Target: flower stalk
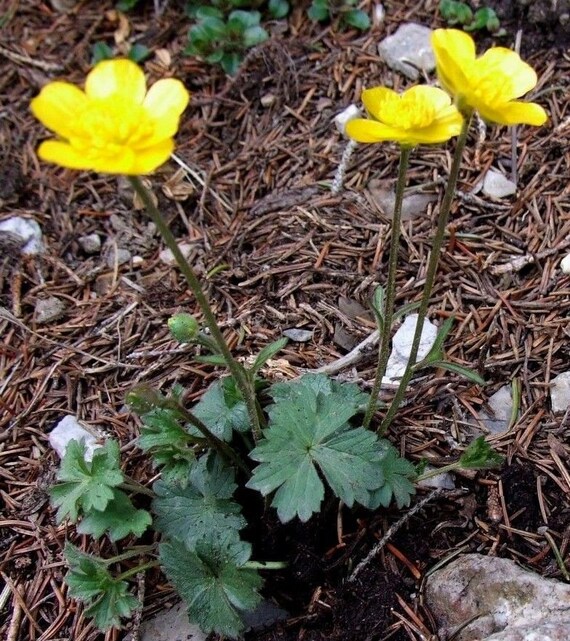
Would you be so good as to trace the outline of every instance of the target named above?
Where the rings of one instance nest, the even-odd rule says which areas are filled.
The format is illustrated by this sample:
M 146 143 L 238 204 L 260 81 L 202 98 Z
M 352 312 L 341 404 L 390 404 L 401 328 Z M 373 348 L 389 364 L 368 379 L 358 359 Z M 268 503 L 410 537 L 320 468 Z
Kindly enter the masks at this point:
M 242 395 L 246 405 L 252 428 L 252 432 L 255 440 L 259 439 L 261 431 L 254 390 L 248 379 L 246 372 L 242 367 L 233 357 L 225 339 L 217 323 L 206 296 L 194 271 L 183 255 L 170 229 L 138 176 L 129 176 L 128 179 L 136 193 L 144 204 L 148 214 L 158 229 L 165 243 L 172 253 L 204 316 L 204 320 L 236 384 Z
M 396 278 L 402 215 L 402 206 L 406 182 L 406 176 L 412 147 L 402 145 L 401 149 L 397 183 L 396 187 L 390 246 L 388 275 L 387 277 L 385 306 L 379 346 L 378 359 L 373 387 L 363 423 L 364 428 L 369 428 L 372 419 L 376 410 L 383 377 L 385 373 L 389 355 L 390 340 L 394 310 L 396 287 Z
M 418 312 L 418 316 L 409 359 L 396 393 L 378 430 L 378 434 L 384 434 L 389 428 L 405 394 L 407 386 L 413 375 L 420 344 L 424 322 L 427 314 L 430 298 L 434 283 L 450 211 L 455 191 L 464 148 L 466 144 L 472 113 L 464 113 L 465 117 L 458 137 L 447 186 L 444 196 L 427 268 L 426 279 Z

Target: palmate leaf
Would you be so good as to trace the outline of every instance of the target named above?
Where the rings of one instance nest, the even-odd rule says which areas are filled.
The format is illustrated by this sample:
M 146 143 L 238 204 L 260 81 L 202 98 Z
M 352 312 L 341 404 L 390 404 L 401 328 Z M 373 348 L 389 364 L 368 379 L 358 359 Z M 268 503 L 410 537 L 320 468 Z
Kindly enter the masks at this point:
M 125 581 L 114 578 L 110 573 L 104 560 L 84 553 L 68 542 L 65 547 L 64 553 L 70 569 L 65 579 L 71 596 L 85 602 L 86 606 L 85 615 L 94 619 L 95 626 L 102 630 L 121 626 L 121 618 L 129 617 L 134 609 L 140 606 L 138 600 L 128 592 L 128 585 Z
M 381 440 L 380 444 L 383 450 L 381 458 L 379 462 L 384 476 L 384 484 L 372 493 L 367 507 L 371 509 L 375 509 L 380 506 L 388 507 L 392 500 L 395 499 L 398 509 L 410 504 L 411 497 L 415 492 L 415 488 L 412 481 L 417 475 L 416 470 L 412 463 L 399 456 L 397 451 L 387 440 Z
M 53 505 L 58 507 L 57 516 L 58 523 L 67 516 L 74 522 L 78 519 L 80 512 L 87 513 L 92 510 L 104 511 L 114 496 L 114 488 L 123 483 L 123 476 L 119 464 L 119 446 L 116 441 L 108 440 L 104 446 L 95 450 L 92 461 L 86 461 L 84 457 L 85 445 L 73 439 L 68 445 L 57 475 L 57 479 L 62 482 L 50 488 L 50 494 Z
M 355 501 L 367 505 L 370 500 L 370 492 L 378 489 L 384 482 L 382 467 L 379 463 L 386 449 L 373 432 L 360 428 L 351 428 L 347 421 L 358 412 L 367 398 L 356 386 L 334 382 L 323 375 L 308 375 L 293 383 L 273 385 L 271 393 L 276 402 L 269 408 L 270 426 L 264 433 L 264 438 L 250 454 L 251 458 L 260 462 L 247 486 L 266 495 L 276 490 L 272 503 L 283 523 L 297 516 L 304 522 L 319 509 L 324 495 L 324 487 L 317 470 L 321 472 L 335 494 L 350 507 Z
M 221 541 L 215 537 L 197 542 L 194 550 L 189 549 L 178 540 L 160 544 L 159 550 L 161 564 L 167 576 L 187 604 L 189 620 L 200 626 L 205 633 L 213 632 L 233 638 L 237 637 L 244 627 L 240 613 L 253 609 L 262 600 L 257 591 L 262 587 L 263 582 L 257 571 L 243 566 L 250 559 L 251 545 L 236 539 L 231 536 Z
M 188 548 L 193 548 L 200 539 L 211 537 L 223 538 L 224 534 L 232 531 L 236 533 L 247 524 L 241 513 L 241 506 L 231 499 L 236 486 L 234 482 L 234 473 L 232 469 L 225 466 L 219 457 L 205 457 L 193 463 L 188 483 L 185 488 L 159 481 L 154 484 L 153 489 L 157 496 L 153 502 L 153 510 L 156 516 L 155 526 L 167 536 L 178 540 L 186 544 Z
M 119 490 L 114 490 L 113 498 L 107 505 L 104 511 L 91 510 L 82 520 L 76 530 L 81 534 L 88 534 L 97 539 L 107 532 L 111 541 L 116 541 L 132 534 L 140 537 L 152 523 L 152 517 L 146 510 L 136 509 L 127 495 Z
M 246 405 L 237 391 L 235 383 L 231 377 L 226 377 L 213 383 L 204 394 L 199 402 L 192 410 L 195 416 L 202 420 L 214 435 L 223 440 L 228 441 L 232 438 L 233 430 L 244 433 L 250 429 L 250 424 Z M 198 431 L 190 428 L 190 433 L 198 435 Z

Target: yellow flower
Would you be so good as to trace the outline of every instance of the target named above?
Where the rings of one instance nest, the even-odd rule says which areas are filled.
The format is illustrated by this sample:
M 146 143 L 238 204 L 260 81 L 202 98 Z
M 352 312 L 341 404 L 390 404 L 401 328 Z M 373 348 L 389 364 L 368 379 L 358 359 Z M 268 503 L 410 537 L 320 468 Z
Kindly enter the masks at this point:
M 353 119 L 346 124 L 346 132 L 349 137 L 359 142 L 371 143 L 386 141 L 396 141 L 402 146 L 412 147 L 421 144 L 431 144 L 444 142 L 460 133 L 462 122 L 462 117 L 445 92 L 434 87 L 420 85 L 410 88 L 401 95 L 385 87 L 377 87 L 362 91 L 362 100 L 370 118 L 366 119 Z
M 451 29 L 438 29 L 432 35 L 431 41 L 435 56 L 438 76 L 442 86 L 454 97 L 459 109 L 463 111 L 477 110 L 482 118 L 490 122 L 507 125 L 523 124 L 542 125 L 548 119 L 545 111 L 539 104 L 515 100 L 534 88 L 537 82 L 537 76 L 531 66 L 521 60 L 518 54 L 508 48 L 496 47 L 490 49 L 477 59 L 473 38 L 462 31 Z
M 31 109 L 36 118 L 57 135 L 56 139 L 44 140 L 37 151 L 41 159 L 69 168 L 114 174 L 139 175 L 151 172 L 167 160 L 174 149 L 173 137 L 177 131 L 180 117 L 189 102 L 189 94 L 181 82 L 175 79 L 161 79 L 147 91 L 144 73 L 138 65 L 127 59 L 101 61 L 87 76 L 84 91 L 69 83 L 57 81 L 49 83 L 31 103 Z

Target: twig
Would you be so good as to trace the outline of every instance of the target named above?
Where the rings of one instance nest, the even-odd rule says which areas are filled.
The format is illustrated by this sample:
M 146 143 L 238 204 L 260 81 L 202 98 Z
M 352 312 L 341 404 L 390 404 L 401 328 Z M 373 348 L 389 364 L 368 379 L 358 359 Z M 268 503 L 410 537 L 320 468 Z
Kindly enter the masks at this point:
M 64 69 L 62 66 L 55 63 L 51 63 L 40 60 L 36 60 L 24 55 L 12 51 L 4 47 L 0 46 L 0 54 L 14 62 L 39 68 L 48 72 L 60 72 Z
M 140 629 L 142 618 L 145 593 L 146 586 L 145 581 L 145 572 L 141 572 L 136 575 L 137 583 L 137 599 L 139 602 L 139 606 L 135 609 L 132 622 L 131 635 L 131 641 L 139 641 L 140 637 Z
M 334 177 L 331 189 L 331 192 L 336 195 L 342 190 L 348 165 L 353 154 L 358 144 L 354 140 L 350 139 L 346 145 L 341 160 Z
M 439 488 L 434 490 L 420 501 L 401 518 L 388 529 L 383 537 L 372 549 L 369 553 L 355 568 L 347 580 L 348 583 L 353 582 L 365 567 L 377 556 L 390 540 L 397 531 L 406 524 L 409 519 L 419 511 L 428 503 L 436 498 L 444 491 Z
M 365 354 L 369 354 L 371 350 L 379 342 L 379 331 L 376 330 L 355 347 L 347 354 L 338 359 L 319 368 L 311 370 L 311 372 L 316 373 L 333 374 L 360 361 Z
M 233 212 L 233 208 L 229 202 L 208 185 L 204 179 L 193 169 L 179 157 L 175 154 L 171 154 L 171 158 L 186 172 L 187 176 L 195 180 L 204 189 L 209 191 L 214 198 L 216 200 L 229 212 Z
M 555 247 L 552 247 L 536 254 L 526 254 L 522 256 L 519 256 L 508 262 L 503 264 L 490 267 L 489 272 L 493 275 L 499 275 L 512 272 L 518 272 L 529 264 L 533 264 L 537 261 L 555 254 L 569 247 L 570 247 L 570 240 L 569 238 Z

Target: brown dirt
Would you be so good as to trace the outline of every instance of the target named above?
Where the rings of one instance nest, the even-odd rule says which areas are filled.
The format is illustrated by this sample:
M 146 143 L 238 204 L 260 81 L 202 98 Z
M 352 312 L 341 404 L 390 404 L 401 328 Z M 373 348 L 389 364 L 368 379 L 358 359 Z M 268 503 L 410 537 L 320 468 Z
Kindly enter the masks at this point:
M 468 422 L 497 388 L 517 378 L 522 386 L 521 414 L 508 434 L 491 439 L 508 460 L 504 470 L 458 478 L 459 493 L 435 499 L 401 528 L 354 588 L 342 583 L 347 574 L 399 517 L 398 510 L 338 515 L 336 504 L 310 530 L 286 528 L 280 543 L 293 552 L 290 572 L 268 578 L 268 592 L 292 612 L 292 619 L 259 639 L 422 639 L 436 631 L 418 596 L 425 571 L 458 549 L 512 557 L 548 576 L 561 577 L 548 544 L 536 532 L 547 523 L 564 557 L 568 557 L 570 421 L 551 412 L 547 389 L 552 377 L 570 368 L 568 333 L 570 279 L 558 270 L 559 259 L 570 250 L 569 162 L 569 59 L 562 40 L 541 38 L 545 27 L 523 23 L 522 47 L 541 78 L 533 95 L 549 110 L 550 122 L 540 129 L 518 127 L 516 165 L 519 191 L 516 197 L 495 203 L 469 193 L 491 165 L 513 170 L 510 131 L 490 127 L 485 139 L 470 139 L 430 312 L 436 323 L 454 314 L 457 322 L 446 346 L 448 358 L 477 369 L 490 384 L 483 389 L 440 371 L 419 377 L 389 436 L 415 462 L 425 457 L 438 466 L 450 460 L 473 435 Z M 197 399 L 216 373 L 192 361 L 192 352 L 174 345 L 165 328 L 170 313 L 195 306 L 178 272 L 159 262 L 160 243 L 122 183 L 113 178 L 64 171 L 39 163 L 33 151 L 45 133 L 29 114 L 28 103 L 46 81 L 61 77 L 80 84 L 89 68 L 91 44 L 121 35 L 109 3 L 82 2 L 71 14 L 56 14 L 48 3 L 12 0 L 13 16 L 3 25 L 0 53 L 0 217 L 32 216 L 43 228 L 47 252 L 38 260 L 21 262 L 5 247 L 0 258 L 0 312 L 0 348 L 0 491 L 4 504 L 0 512 L 1 632 L 9 641 L 34 641 L 120 639 L 124 633 L 97 634 L 83 617 L 81 607 L 66 598 L 61 551 L 67 536 L 87 547 L 68 525 L 56 525 L 45 491 L 53 480 L 57 462 L 46 435 L 57 420 L 71 412 L 87 424 L 109 432 L 122 443 L 126 470 L 144 484 L 154 475 L 135 445 L 139 422 L 124 407 L 125 392 L 142 380 L 166 390 L 176 380 L 187 387 L 189 402 Z M 171 198 L 177 165 L 170 163 L 150 180 L 177 238 L 195 243 L 191 260 L 204 279 L 235 355 L 247 357 L 292 326 L 313 330 L 315 338 L 307 344 L 290 343 L 267 374 L 285 378 L 332 361 L 344 352 L 333 340 L 337 327 L 359 341 L 372 331 L 369 321 L 346 314 L 340 296 L 366 304 L 376 284 L 384 282 L 390 224 L 366 187 L 371 178 L 394 179 L 398 153 L 391 145 L 359 147 L 349 168 L 345 191 L 334 197 L 320 182 L 331 180 L 344 147 L 330 119 L 357 98 L 362 87 L 386 82 L 403 89 L 407 82 L 378 61 L 375 44 L 407 19 L 439 27 L 435 1 L 386 2 L 387 22 L 362 36 L 310 25 L 298 5 L 284 32 L 276 23 L 274 39 L 250 55 L 236 80 L 227 80 L 219 71 L 182 54 L 187 28 L 174 4 L 158 19 L 149 2 L 129 18 L 130 35 L 154 50 L 166 48 L 173 59 L 168 69 L 153 58 L 144 66 L 151 79 L 175 74 L 193 90 L 192 103 L 184 119 L 176 153 L 202 178 L 186 201 Z M 419 299 L 438 201 L 426 216 L 404 223 L 397 304 Z M 450 149 L 422 148 L 413 154 L 409 184 L 424 185 L 440 199 L 450 160 Z M 116 245 L 142 257 L 142 263 L 108 267 L 103 257 L 84 255 L 77 238 L 94 231 L 104 236 L 104 255 Z M 147 582 L 144 617 L 175 598 L 161 575 L 150 573 Z M 67 305 L 62 316 L 46 326 L 35 322 L 34 309 L 38 299 L 55 295 Z M 373 378 L 374 354 L 358 363 L 357 380 L 368 389 Z M 509 46 L 524 16 L 521 12 L 505 18 Z M 270 93 L 276 98 L 268 108 L 260 103 Z

